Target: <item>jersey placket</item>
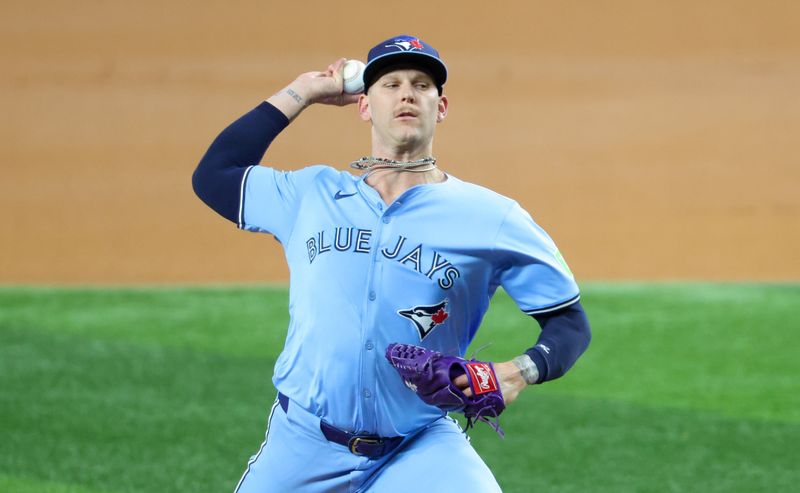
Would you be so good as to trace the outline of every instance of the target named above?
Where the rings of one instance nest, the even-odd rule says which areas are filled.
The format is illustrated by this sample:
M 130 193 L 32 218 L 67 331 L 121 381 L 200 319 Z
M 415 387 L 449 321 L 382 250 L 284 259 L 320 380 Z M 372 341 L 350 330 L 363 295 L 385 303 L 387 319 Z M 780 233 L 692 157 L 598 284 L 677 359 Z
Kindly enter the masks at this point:
M 381 239 L 385 206 L 377 192 L 362 181 L 358 184 L 365 199 L 376 214 L 376 225 L 373 229 L 373 235 L 370 248 L 369 261 L 361 330 L 359 379 L 360 425 L 360 430 L 374 430 L 376 425 L 376 359 L 379 352 L 376 346 L 373 333 L 376 329 L 378 297 L 376 280 L 380 275 L 381 266 L 377 255 Z
M 379 317 L 378 308 L 381 304 L 380 300 L 382 296 L 380 281 L 382 277 L 383 263 L 379 253 L 385 240 L 386 234 L 390 233 L 393 216 L 402 204 L 399 200 L 387 207 L 383 202 L 376 191 L 362 182 L 362 190 L 376 214 L 377 221 L 374 228 L 370 251 L 370 262 L 367 279 L 366 297 L 361 335 L 360 397 L 362 416 L 361 428 L 369 430 L 377 429 L 377 411 L 376 380 L 378 359 L 383 356 L 381 349 L 376 346 L 376 333 L 378 329 Z

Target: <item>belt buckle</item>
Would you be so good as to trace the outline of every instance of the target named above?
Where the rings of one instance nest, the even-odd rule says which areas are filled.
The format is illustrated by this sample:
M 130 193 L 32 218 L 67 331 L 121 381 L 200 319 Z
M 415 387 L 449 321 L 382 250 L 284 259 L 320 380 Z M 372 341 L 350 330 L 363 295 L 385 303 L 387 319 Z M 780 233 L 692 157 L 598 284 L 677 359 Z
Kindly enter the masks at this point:
M 362 443 L 369 445 L 382 445 L 383 440 L 379 438 L 367 437 L 360 436 L 356 436 L 349 439 L 348 447 L 351 453 L 358 456 L 365 456 L 366 454 L 361 453 L 356 450 L 360 443 Z

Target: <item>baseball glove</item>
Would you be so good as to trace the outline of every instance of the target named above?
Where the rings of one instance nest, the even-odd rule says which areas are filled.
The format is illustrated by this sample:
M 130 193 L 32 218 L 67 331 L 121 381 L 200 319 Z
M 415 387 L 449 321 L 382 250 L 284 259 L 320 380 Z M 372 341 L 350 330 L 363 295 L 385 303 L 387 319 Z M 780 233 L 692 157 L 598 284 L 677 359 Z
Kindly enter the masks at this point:
M 386 350 L 386 357 L 390 363 L 398 372 L 407 386 L 417 394 L 424 402 L 437 407 L 446 412 L 462 412 L 467 419 L 466 430 L 473 426 L 476 421 L 483 421 L 490 425 L 500 436 L 504 434 L 498 423 L 487 418 L 497 418 L 506 407 L 492 363 L 450 356 L 421 347 L 407 344 L 391 343 Z M 472 392 L 472 396 L 467 396 L 452 381 L 460 375 L 466 375 Z

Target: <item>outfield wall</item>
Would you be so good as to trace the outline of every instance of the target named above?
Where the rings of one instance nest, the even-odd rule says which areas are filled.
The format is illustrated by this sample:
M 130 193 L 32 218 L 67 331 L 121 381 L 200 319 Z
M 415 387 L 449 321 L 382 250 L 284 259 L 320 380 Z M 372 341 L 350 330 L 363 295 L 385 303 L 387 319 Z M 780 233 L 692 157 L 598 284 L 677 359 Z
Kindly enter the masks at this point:
M 320 69 L 339 56 L 363 58 L 371 43 L 408 30 L 436 46 L 446 59 L 452 76 L 446 90 L 451 102 L 450 115 L 437 131 L 435 150 L 442 168 L 463 179 L 478 182 L 519 200 L 555 239 L 579 279 L 800 279 L 800 152 L 796 149 L 800 128 L 800 54 L 800 3 L 791 1 L 514 1 L 495 4 L 447 1 L 427 4 L 351 3 L 335 12 L 324 2 L 56 2 L 8 0 L 0 4 L 0 136 L 0 167 L 0 283 L 278 282 L 288 276 L 279 245 L 269 237 L 242 233 L 206 209 L 191 192 L 190 174 L 211 141 L 224 126 L 304 71 Z M 287 170 L 322 161 L 340 168 L 369 150 L 369 127 L 358 120 L 354 108 L 310 108 L 274 144 L 266 161 Z

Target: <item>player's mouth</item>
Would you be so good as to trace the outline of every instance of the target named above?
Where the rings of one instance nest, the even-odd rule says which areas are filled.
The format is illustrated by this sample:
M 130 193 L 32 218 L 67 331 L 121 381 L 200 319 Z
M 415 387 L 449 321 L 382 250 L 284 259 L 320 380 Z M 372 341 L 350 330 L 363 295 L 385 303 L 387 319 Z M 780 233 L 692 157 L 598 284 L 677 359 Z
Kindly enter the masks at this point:
M 417 118 L 417 113 L 413 111 L 409 110 L 404 110 L 396 113 L 395 118 L 403 120 Z

